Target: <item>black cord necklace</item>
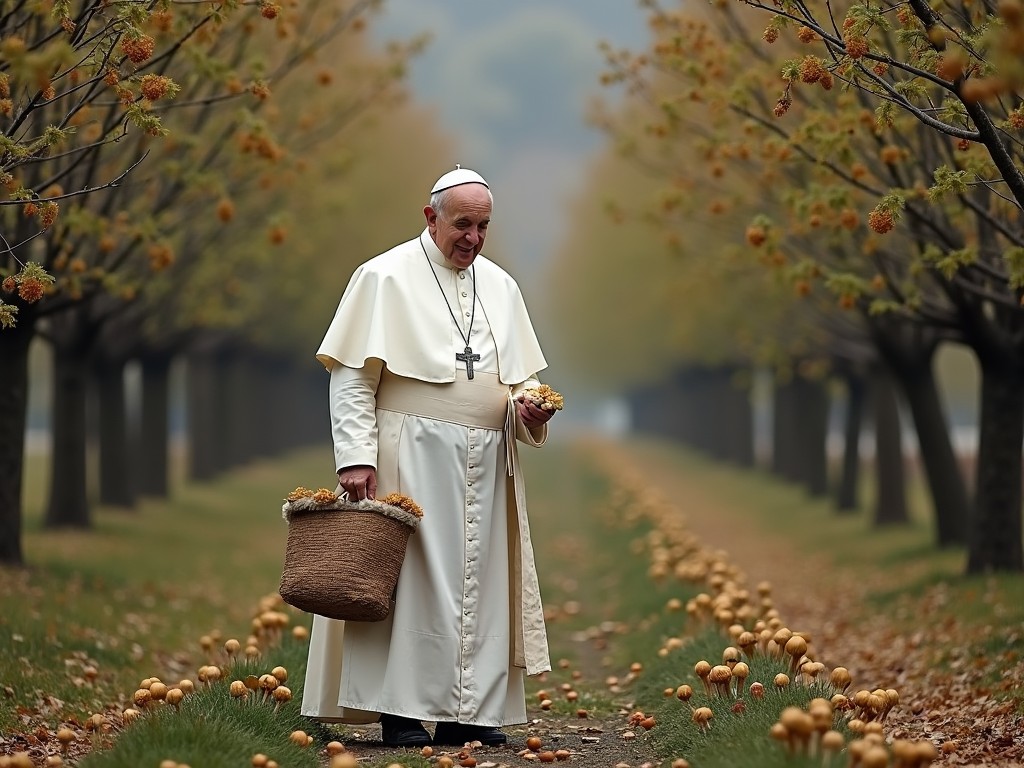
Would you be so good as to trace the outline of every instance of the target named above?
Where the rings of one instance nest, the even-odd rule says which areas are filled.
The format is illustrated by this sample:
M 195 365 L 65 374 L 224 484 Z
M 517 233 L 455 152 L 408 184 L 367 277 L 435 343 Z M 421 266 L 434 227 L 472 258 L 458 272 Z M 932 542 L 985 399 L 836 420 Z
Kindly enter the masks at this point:
M 475 265 L 471 265 L 470 269 L 473 286 L 473 299 L 468 332 L 464 333 L 447 298 L 436 272 L 423 243 L 421 234 L 419 241 L 425 257 L 432 274 L 435 278 L 437 285 L 455 326 L 465 344 L 464 352 L 455 354 L 457 362 L 464 362 L 466 366 L 467 378 L 474 379 L 473 363 L 481 359 L 480 353 L 474 353 L 470 345 L 470 339 L 472 332 L 477 301 L 477 293 L 475 281 Z

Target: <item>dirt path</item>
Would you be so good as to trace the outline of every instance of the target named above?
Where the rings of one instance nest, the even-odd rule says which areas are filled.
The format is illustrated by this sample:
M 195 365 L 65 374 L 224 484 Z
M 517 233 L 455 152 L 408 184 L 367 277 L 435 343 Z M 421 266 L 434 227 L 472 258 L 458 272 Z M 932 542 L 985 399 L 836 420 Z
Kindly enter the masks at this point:
M 896 688 L 902 700 L 887 720 L 888 738 L 930 739 L 942 750 L 938 765 L 1024 767 L 1024 722 L 1012 705 L 999 701 L 982 681 L 993 660 L 961 658 L 939 667 L 935 661 L 968 638 L 939 586 L 919 602 L 902 601 L 886 614 L 873 610 L 870 595 L 912 582 L 919 572 L 912 559 L 877 572 L 836 562 L 821 552 L 807 552 L 768 526 L 751 525 L 748 511 L 732 508 L 687 481 L 672 458 L 656 445 L 607 443 L 602 447 L 624 471 L 640 472 L 685 511 L 689 530 L 708 546 L 728 552 L 728 559 L 742 568 L 751 587 L 762 581 L 771 582 L 773 600 L 788 627 L 810 633 L 819 658 L 829 666 L 847 666 L 857 688 Z M 542 711 L 531 700 L 529 725 L 505 729 L 511 739 L 506 747 L 470 750 L 478 768 L 498 768 L 538 761 L 524 749 L 528 736 L 540 737 L 546 750 L 568 749 L 574 768 L 610 768 L 617 765 L 641 766 L 656 762 L 641 732 L 635 739 L 622 738 L 627 729 L 625 711 L 600 719 L 583 720 Z M 378 726 L 353 732 L 346 745 L 358 754 L 376 761 L 399 755 L 381 746 Z M 1011 653 L 1003 687 L 1024 686 L 1024 664 Z M 597 669 L 586 672 L 589 681 L 600 679 Z M 459 750 L 448 750 L 455 763 L 459 766 Z M 918 631 L 901 629 L 918 622 Z
M 752 527 L 746 515 L 704 495 L 682 478 L 669 457 L 652 447 L 611 445 L 605 447 L 617 452 L 619 464 L 641 470 L 686 512 L 689 529 L 706 544 L 727 551 L 731 560 L 745 570 L 750 585 L 769 580 L 776 607 L 790 628 L 809 632 L 824 664 L 849 668 L 856 687 L 898 689 L 902 701 L 887 720 L 887 734 L 893 738 L 930 738 L 942 751 L 941 764 L 1021 766 L 1024 759 L 1024 720 L 1010 703 L 999 701 L 983 681 L 994 663 L 1000 665 L 1003 689 L 1024 687 L 1024 663 L 1013 650 L 997 658 L 954 658 L 948 671 L 936 666 L 937 659 L 967 642 L 966 630 L 957 619 L 956 606 L 949 605 L 940 586 L 930 591 L 925 601 L 900 601 L 894 611 L 883 614 L 872 610 L 868 599 L 872 592 L 892 589 L 913 580 L 915 568 L 912 560 L 898 566 L 899 581 L 893 584 L 891 568 L 882 575 L 838 564 L 818 553 L 802 551 L 766 526 Z M 900 627 L 916 624 L 919 629 L 908 631 Z

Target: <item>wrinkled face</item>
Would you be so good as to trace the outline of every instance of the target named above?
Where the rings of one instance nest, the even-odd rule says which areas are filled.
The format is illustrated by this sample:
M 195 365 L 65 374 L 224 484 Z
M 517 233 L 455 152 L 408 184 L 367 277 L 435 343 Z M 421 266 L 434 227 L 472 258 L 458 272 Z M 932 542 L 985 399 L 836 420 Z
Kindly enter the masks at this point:
M 423 208 L 429 233 L 439 250 L 452 265 L 459 269 L 468 269 L 482 249 L 491 215 L 491 197 L 486 187 L 476 182 L 457 186 L 449 190 L 443 211 L 436 211 L 429 205 Z

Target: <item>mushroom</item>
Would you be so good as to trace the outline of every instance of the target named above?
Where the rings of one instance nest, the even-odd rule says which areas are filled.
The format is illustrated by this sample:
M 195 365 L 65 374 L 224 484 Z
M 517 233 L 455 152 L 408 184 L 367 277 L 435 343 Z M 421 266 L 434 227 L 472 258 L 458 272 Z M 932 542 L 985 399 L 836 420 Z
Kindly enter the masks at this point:
M 244 682 L 240 680 L 235 680 L 230 683 L 229 690 L 230 695 L 237 700 L 244 701 L 248 694 L 248 689 Z
M 747 657 L 748 659 L 752 658 L 757 645 L 757 637 L 753 632 L 745 631 L 737 637 L 737 642 L 742 651 Z
M 331 758 L 329 768 L 357 768 L 359 764 L 357 758 L 350 752 L 344 752 Z M 452 768 L 455 762 L 449 757 L 443 756 L 437 760 L 437 768 Z
M 830 701 L 818 698 L 811 701 L 808 706 L 808 713 L 811 719 L 813 728 L 819 735 L 823 734 L 831 729 L 833 724 L 834 711 Z
M 710 697 L 711 693 L 711 689 L 708 680 L 708 676 L 712 668 L 709 662 L 705 660 L 700 660 L 695 664 L 694 669 L 695 674 L 700 678 L 705 688 L 705 691 Z
M 832 696 L 830 700 L 834 710 L 839 711 L 847 711 L 852 708 L 852 704 L 846 696 L 840 693 L 837 693 Z
M 916 768 L 918 762 L 914 743 L 905 739 L 894 739 L 891 744 L 890 747 L 894 761 L 894 768 Z
M 771 639 L 774 644 L 774 655 L 781 656 L 786 644 L 793 636 L 792 631 L 784 627 L 779 627 L 774 633 Z
M 915 746 L 915 750 L 917 755 L 918 765 L 923 768 L 931 764 L 934 760 L 938 758 L 938 751 L 933 743 L 929 741 L 918 741 Z
M 843 667 L 835 667 L 830 674 L 830 683 L 839 693 L 845 693 L 846 689 L 852 684 L 852 678 L 847 668 Z
M 817 676 L 826 668 L 822 662 L 814 661 L 806 661 L 801 665 L 800 669 L 802 673 L 807 679 L 809 685 L 813 684 L 816 680 Z
M 275 702 L 274 712 L 276 713 L 282 704 L 286 703 L 291 700 L 292 696 L 290 689 L 282 685 L 275 688 L 272 695 Z
M 732 677 L 732 671 L 728 666 L 722 665 L 717 665 L 712 667 L 708 675 L 708 681 L 715 686 L 715 690 L 716 694 L 723 697 L 729 697 Z
M 884 691 L 886 701 L 879 717 L 880 721 L 884 721 L 889 713 L 895 705 L 899 703 L 899 694 L 897 690 L 889 688 Z
M 762 699 L 764 695 L 764 684 L 758 681 L 756 681 L 750 684 L 750 692 L 753 697 L 757 699 Z
M 744 662 L 737 662 L 732 668 L 732 675 L 736 680 L 736 691 L 737 695 L 742 697 L 744 693 L 745 683 L 750 671 L 748 665 Z
M 862 739 L 856 739 L 851 741 L 847 748 L 849 759 L 849 768 L 859 768 L 861 765 L 861 761 L 870 744 Z
M 793 635 L 785 642 L 784 647 L 786 653 L 790 655 L 791 659 L 790 666 L 790 674 L 796 673 L 801 657 L 807 652 L 807 643 L 805 639 L 799 635 Z M 778 637 L 778 633 L 776 633 L 776 638 Z
M 728 666 L 731 670 L 740 659 L 740 652 L 736 647 L 730 646 L 725 648 L 722 655 L 722 660 L 724 665 Z
M 67 727 L 63 727 L 58 729 L 56 736 L 61 745 L 61 750 L 63 754 L 66 754 L 70 746 L 70 744 L 76 741 L 77 737 L 74 731 Z
M 230 660 L 233 662 L 234 658 L 241 648 L 241 644 L 236 638 L 229 638 L 224 644 L 224 649 Z
M 788 729 L 780 722 L 776 722 L 771 727 L 769 733 L 773 739 L 781 743 L 785 743 L 788 751 L 791 753 L 793 748 L 792 743 Z
M 821 749 L 825 756 L 824 761 L 826 768 L 830 763 L 833 756 L 838 754 L 842 750 L 845 745 L 845 739 L 840 731 L 830 730 L 821 735 L 820 742 Z
M 135 705 L 141 709 L 145 709 L 151 700 L 152 696 L 149 690 L 144 688 L 140 688 L 134 693 L 133 698 Z
M 687 684 L 682 684 L 676 688 L 675 694 L 678 699 L 684 703 L 689 701 L 693 694 L 692 687 Z
M 797 706 L 790 706 L 783 709 L 780 715 L 779 720 L 786 728 L 790 736 L 791 747 L 802 752 L 806 751 L 813 729 L 812 717 Z
M 692 721 L 697 724 L 701 730 L 710 729 L 710 721 L 713 717 L 713 711 L 708 707 L 697 707 L 692 714 Z
M 878 745 L 872 745 L 866 750 L 861 758 L 861 764 L 862 768 L 885 768 L 888 764 L 888 753 L 884 746 Z
M 260 687 L 263 692 L 263 699 L 265 702 L 266 699 L 279 684 L 277 678 L 270 674 L 264 674 L 259 679 L 259 683 Z
M 290 741 L 300 747 L 304 747 L 308 744 L 307 734 L 301 730 L 294 730 L 289 737 Z
M 169 689 L 167 685 L 158 681 L 151 684 L 149 690 L 152 700 L 156 701 L 160 701 L 164 699 Z
M 790 682 L 789 676 L 784 673 L 777 673 L 774 678 L 774 684 L 776 688 L 780 690 L 784 689 L 789 686 Z
M 279 683 L 285 683 L 288 678 L 288 673 L 285 667 L 281 666 L 276 666 L 270 673 L 277 679 Z
M 169 704 L 175 707 L 176 711 L 178 709 L 185 695 L 183 691 L 179 688 L 170 688 L 165 695 L 165 701 Z

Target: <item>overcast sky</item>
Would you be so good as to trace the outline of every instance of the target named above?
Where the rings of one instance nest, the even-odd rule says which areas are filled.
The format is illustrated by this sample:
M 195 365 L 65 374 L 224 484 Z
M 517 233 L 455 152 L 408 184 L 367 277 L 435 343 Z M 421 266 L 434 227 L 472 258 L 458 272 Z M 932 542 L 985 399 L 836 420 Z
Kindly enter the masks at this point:
M 603 65 L 597 46 L 601 40 L 637 48 L 647 41 L 645 18 L 632 0 L 388 0 L 374 28 L 379 39 L 406 38 L 425 31 L 433 36 L 428 49 L 413 64 L 410 82 L 418 101 L 435 108 L 443 129 L 455 138 L 456 157 L 439 157 L 438 176 L 456 162 L 479 171 L 488 179 L 496 198 L 494 224 L 487 251 L 518 277 L 529 299 L 531 276 L 538 273 L 557 245 L 564 225 L 563 205 L 580 180 L 583 163 L 603 138 L 584 123 L 587 104 L 602 91 L 598 81 Z

